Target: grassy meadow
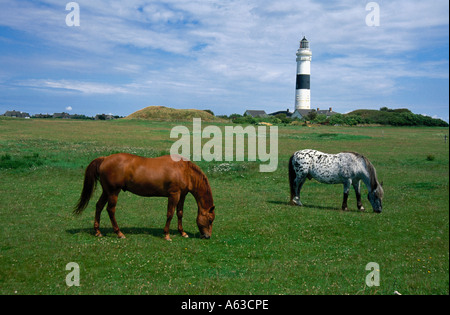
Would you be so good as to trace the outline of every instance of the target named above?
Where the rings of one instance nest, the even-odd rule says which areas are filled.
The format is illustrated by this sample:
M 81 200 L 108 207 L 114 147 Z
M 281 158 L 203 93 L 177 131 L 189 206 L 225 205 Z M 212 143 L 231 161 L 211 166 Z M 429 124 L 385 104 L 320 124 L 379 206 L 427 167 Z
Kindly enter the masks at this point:
M 175 216 L 171 224 L 172 242 L 163 240 L 167 198 L 142 198 L 127 192 L 120 192 L 115 218 L 127 239 L 118 239 L 113 232 L 106 210 L 102 214 L 101 228 L 104 238 L 96 238 L 93 234 L 94 207 L 102 189 L 98 187 L 87 209 L 78 217 L 72 215 L 72 210 L 80 195 L 86 166 L 96 157 L 119 152 L 127 152 L 150 157 L 166 154 L 176 139 L 169 139 L 170 131 L 175 125 L 184 124 L 192 131 L 192 122 L 161 122 L 126 120 L 90 121 L 0 118 L 0 294 L 271 294 L 319 294 L 390 295 L 397 291 L 403 294 L 449 294 L 449 161 L 448 128 L 295 126 L 279 126 L 279 167 L 274 173 L 259 173 L 259 162 L 198 162 L 210 180 L 216 207 L 216 217 L 211 240 L 200 240 L 195 220 L 197 212 L 194 197 L 186 198 L 183 225 L 190 238 L 186 239 L 178 235 Z M 379 179 L 384 182 L 385 195 L 382 214 L 374 214 L 367 199 L 367 188 L 362 188 L 365 212 L 357 212 L 354 190 L 350 192 L 348 212 L 339 211 L 342 200 L 342 185 L 325 185 L 312 180 L 305 183 L 302 192 L 303 207 L 289 206 L 288 159 L 293 152 L 305 148 L 317 149 L 325 152 L 356 151 L 367 156 L 376 167 Z M 380 286 L 366 286 L 366 264 L 374 262 L 380 265 Z M 80 267 L 80 286 L 66 286 L 66 264 L 76 262 Z M 213 123 L 223 128 L 227 123 Z

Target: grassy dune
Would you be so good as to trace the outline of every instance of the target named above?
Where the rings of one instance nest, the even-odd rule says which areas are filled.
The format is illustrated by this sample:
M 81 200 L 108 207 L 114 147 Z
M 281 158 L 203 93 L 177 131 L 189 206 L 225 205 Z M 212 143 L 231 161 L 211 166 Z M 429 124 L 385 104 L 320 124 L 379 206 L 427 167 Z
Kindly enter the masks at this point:
M 185 204 L 184 229 L 191 237 L 185 240 L 176 232 L 176 219 L 172 223 L 173 243 L 162 239 L 167 207 L 165 198 L 142 198 L 123 191 L 119 196 L 116 218 L 127 239 L 116 239 L 105 210 L 100 221 L 104 238 L 93 237 L 94 207 L 102 189 L 97 189 L 92 201 L 81 217 L 73 217 L 72 210 L 82 189 L 84 169 L 93 158 L 117 152 L 128 152 L 150 157 L 166 154 L 175 140 L 169 138 L 170 129 L 179 123 L 136 120 L 97 121 L 28 120 L 0 119 L 0 294 L 391 294 L 395 291 L 405 294 L 449 294 L 449 152 L 443 136 L 448 134 L 448 128 L 338 127 L 279 126 L 279 163 L 277 171 L 270 173 L 259 173 L 259 162 L 198 162 L 210 179 L 217 211 L 211 240 L 199 240 L 194 197 L 189 196 Z M 327 152 L 356 151 L 366 155 L 376 167 L 380 180 L 384 180 L 385 200 L 382 214 L 372 214 L 367 198 L 362 199 L 367 212 L 357 212 L 354 192 L 350 193 L 348 213 L 339 210 L 342 199 L 342 185 L 324 185 L 311 180 L 305 184 L 302 193 L 303 208 L 288 206 L 289 192 L 287 173 L 287 161 L 293 152 L 303 148 L 313 148 Z M 380 287 L 367 287 L 365 280 L 368 273 L 364 268 L 371 261 L 380 265 Z M 77 262 L 80 267 L 80 287 L 68 287 L 65 282 L 68 262 Z M 224 123 L 213 123 L 223 129 Z M 189 129 L 193 123 L 184 122 Z
M 126 117 L 125 119 L 137 119 L 141 120 L 164 121 L 192 121 L 193 118 L 200 118 L 204 121 L 215 122 L 222 122 L 223 120 L 215 116 L 210 113 L 203 110 L 191 109 L 180 109 L 170 108 L 162 106 L 149 106 L 138 111 Z

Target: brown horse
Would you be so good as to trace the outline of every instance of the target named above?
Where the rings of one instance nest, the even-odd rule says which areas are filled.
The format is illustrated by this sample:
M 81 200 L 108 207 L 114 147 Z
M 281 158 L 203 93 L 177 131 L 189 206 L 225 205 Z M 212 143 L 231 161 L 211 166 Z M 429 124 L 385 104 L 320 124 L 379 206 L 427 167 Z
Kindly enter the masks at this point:
M 119 229 L 115 217 L 116 206 L 120 190 L 129 191 L 140 196 L 149 197 L 153 196 L 168 197 L 167 221 L 164 230 L 165 239 L 170 241 L 169 227 L 176 207 L 178 219 L 178 230 L 184 238 L 189 236 L 184 232 L 182 225 L 183 207 L 186 195 L 190 193 L 195 197 L 198 207 L 197 224 L 202 238 L 210 239 L 212 231 L 212 226 L 215 216 L 213 199 L 211 189 L 207 178 L 200 168 L 192 162 L 182 158 L 172 159 L 170 155 L 154 158 L 147 158 L 125 153 L 119 153 L 104 157 L 100 157 L 92 161 L 86 169 L 83 189 L 79 200 L 74 210 L 74 214 L 80 214 L 87 206 L 91 198 L 98 180 L 103 188 L 103 192 L 96 205 L 96 212 L 94 226 L 95 236 L 102 236 L 99 228 L 101 212 L 106 204 L 108 213 L 115 233 L 121 238 L 126 237 Z

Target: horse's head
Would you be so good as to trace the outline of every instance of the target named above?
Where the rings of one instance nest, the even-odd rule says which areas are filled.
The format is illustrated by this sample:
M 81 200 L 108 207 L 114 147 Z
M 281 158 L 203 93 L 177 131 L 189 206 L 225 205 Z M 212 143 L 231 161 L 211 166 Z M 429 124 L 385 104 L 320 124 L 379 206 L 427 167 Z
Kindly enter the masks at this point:
M 201 238 L 205 239 L 209 239 L 211 237 L 212 233 L 212 225 L 215 218 L 215 211 L 214 213 L 215 206 L 206 209 L 204 209 L 200 207 L 199 208 L 197 219 L 197 223 L 201 236 Z
M 370 202 L 373 208 L 374 212 L 379 213 L 383 212 L 382 211 L 382 201 L 384 194 L 384 192 L 381 184 L 378 183 L 378 184 L 375 190 L 371 191 L 368 195 L 368 199 Z

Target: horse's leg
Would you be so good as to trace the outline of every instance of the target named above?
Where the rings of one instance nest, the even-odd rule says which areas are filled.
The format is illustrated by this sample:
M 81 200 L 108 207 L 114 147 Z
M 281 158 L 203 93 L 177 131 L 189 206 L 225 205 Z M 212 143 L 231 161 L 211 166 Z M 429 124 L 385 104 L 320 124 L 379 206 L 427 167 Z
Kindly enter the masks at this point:
M 182 226 L 183 208 L 186 195 L 181 195 L 180 199 L 177 206 L 178 227 L 178 229 L 179 233 L 180 231 L 181 236 L 187 238 L 189 237 L 187 233 L 185 233 Z
M 101 213 L 108 200 L 108 196 L 106 192 L 104 190 L 96 205 L 96 211 L 94 225 L 95 236 L 102 237 L 102 235 L 99 229 Z
M 300 180 L 299 181 L 297 191 L 298 200 L 298 204 L 299 206 L 303 206 L 303 205 L 300 200 L 300 193 L 303 186 L 306 180 L 306 177 L 305 177 Z
M 360 180 L 359 180 L 355 183 L 353 183 L 353 186 L 356 194 L 357 202 L 357 206 L 358 210 L 363 211 L 365 210 L 362 204 L 361 198 L 360 187 Z
M 169 241 L 171 241 L 170 234 L 170 223 L 174 214 L 175 208 L 177 205 L 180 199 L 180 193 L 178 192 L 176 193 L 171 193 L 169 197 L 168 198 L 168 202 L 167 217 L 166 224 L 164 228 L 164 238 Z
M 347 201 L 348 199 L 349 193 L 351 182 L 349 179 L 347 182 L 344 182 L 344 193 L 342 206 L 342 210 L 347 211 L 348 209 Z
M 125 238 L 124 234 L 121 232 L 116 221 L 115 216 L 116 206 L 118 198 L 119 191 L 113 193 L 108 196 L 108 204 L 107 209 L 111 222 L 114 231 L 120 239 L 121 238 Z
M 297 176 L 295 180 L 294 181 L 294 189 L 295 195 L 293 196 L 291 196 L 291 200 L 290 204 L 293 205 L 303 206 L 300 200 L 300 192 L 302 187 L 306 180 L 306 176 Z

